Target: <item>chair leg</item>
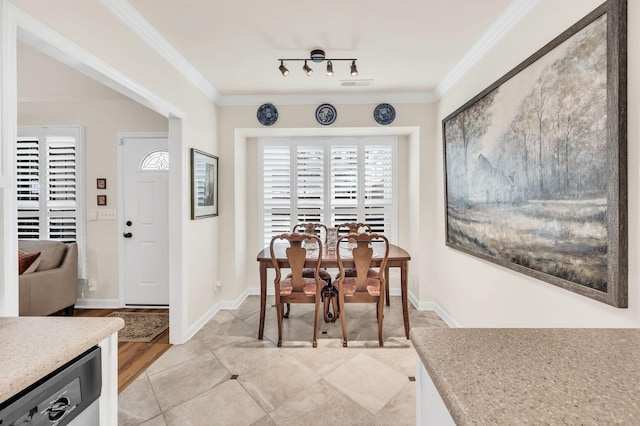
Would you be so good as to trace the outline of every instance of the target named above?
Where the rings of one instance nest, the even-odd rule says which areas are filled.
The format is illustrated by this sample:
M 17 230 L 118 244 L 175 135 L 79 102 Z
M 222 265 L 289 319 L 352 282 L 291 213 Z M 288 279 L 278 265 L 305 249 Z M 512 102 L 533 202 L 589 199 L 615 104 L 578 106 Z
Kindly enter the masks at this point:
M 287 319 L 289 318 L 290 309 L 291 305 L 290 303 L 287 303 L 287 308 L 286 313 L 282 316 Z
M 386 281 L 385 292 L 386 302 L 386 306 L 390 306 L 389 287 L 389 268 L 388 266 L 385 270 L 385 274 L 384 276 Z
M 281 347 L 282 345 L 282 323 L 283 319 L 282 315 L 283 309 L 283 304 L 278 301 L 276 301 L 276 312 L 277 318 L 278 334 L 278 338 L 277 347 Z
M 74 314 L 75 309 L 75 305 L 72 305 L 65 308 L 64 309 L 64 314 L 67 316 L 73 316 Z
M 346 320 L 346 316 L 344 306 L 344 296 L 342 292 L 339 292 L 338 297 L 339 310 L 340 314 L 342 328 L 343 340 L 343 347 L 347 347 L 347 343 Z
M 313 339 L 312 344 L 313 348 L 317 348 L 317 337 L 318 323 L 318 319 L 320 312 L 320 296 L 317 292 L 316 294 L 315 301 L 315 307 L 314 326 Z
M 377 304 L 376 309 L 377 307 L 377 312 L 379 342 L 379 346 L 382 347 L 383 345 L 382 333 L 383 323 L 383 317 L 384 301 L 380 300 Z

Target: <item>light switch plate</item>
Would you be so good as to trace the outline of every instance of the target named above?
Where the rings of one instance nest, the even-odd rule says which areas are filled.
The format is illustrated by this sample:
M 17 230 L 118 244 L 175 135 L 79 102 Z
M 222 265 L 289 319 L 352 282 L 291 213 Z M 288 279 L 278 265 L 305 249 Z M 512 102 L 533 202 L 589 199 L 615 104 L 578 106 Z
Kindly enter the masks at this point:
M 99 210 L 98 211 L 98 220 L 116 220 L 117 218 L 117 213 L 115 209 L 101 209 Z

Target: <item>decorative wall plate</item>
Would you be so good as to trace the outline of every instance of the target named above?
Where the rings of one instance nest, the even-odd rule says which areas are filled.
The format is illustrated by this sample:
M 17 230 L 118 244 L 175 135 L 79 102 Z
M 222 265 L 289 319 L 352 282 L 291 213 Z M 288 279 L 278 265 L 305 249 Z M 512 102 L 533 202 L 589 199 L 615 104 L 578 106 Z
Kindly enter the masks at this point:
M 382 103 L 377 106 L 374 110 L 373 116 L 376 122 L 382 125 L 386 125 L 390 124 L 394 121 L 396 114 L 394 107 L 391 105 L 386 103 Z
M 321 104 L 316 110 L 316 119 L 320 124 L 325 125 L 330 125 L 335 121 L 337 117 L 337 113 L 335 107 L 330 104 Z
M 275 106 L 269 103 L 265 103 L 258 108 L 257 113 L 257 118 L 260 124 L 267 126 L 273 125 L 277 121 L 278 117 L 278 112 Z

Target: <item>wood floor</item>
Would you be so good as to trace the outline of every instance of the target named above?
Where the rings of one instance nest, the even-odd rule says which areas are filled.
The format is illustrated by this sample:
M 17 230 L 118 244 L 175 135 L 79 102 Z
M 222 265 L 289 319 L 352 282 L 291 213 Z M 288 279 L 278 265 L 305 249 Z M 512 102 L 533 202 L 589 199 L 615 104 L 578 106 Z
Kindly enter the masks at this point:
M 132 382 L 166 351 L 171 347 L 169 340 L 169 331 L 168 329 L 153 340 L 147 343 L 135 342 L 118 342 L 118 392 L 120 392 Z M 123 308 L 119 309 L 75 309 L 74 316 L 83 317 L 104 317 L 115 311 L 134 312 L 168 312 L 168 309 L 152 309 Z

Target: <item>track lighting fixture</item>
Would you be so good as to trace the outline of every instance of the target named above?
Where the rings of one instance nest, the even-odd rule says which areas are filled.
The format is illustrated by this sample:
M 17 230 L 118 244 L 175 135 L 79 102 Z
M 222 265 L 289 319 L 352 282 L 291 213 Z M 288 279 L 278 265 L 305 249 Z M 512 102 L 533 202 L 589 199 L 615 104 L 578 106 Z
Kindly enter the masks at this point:
M 286 76 L 289 72 L 289 71 L 284 65 L 282 60 L 281 63 L 279 67 L 279 69 L 283 76 Z
M 356 65 L 355 60 L 353 60 L 350 68 L 351 72 L 351 76 L 356 77 L 358 75 L 358 71 Z
M 310 52 L 310 58 L 284 59 L 278 59 L 280 63 L 279 69 L 283 76 L 287 76 L 289 72 L 284 63 L 286 61 L 304 61 L 304 64 L 302 68 L 305 73 L 309 76 L 313 73 L 313 69 L 308 65 L 307 61 L 311 61 L 316 63 L 320 63 L 327 60 L 326 71 L 327 76 L 333 76 L 333 61 L 351 61 L 350 74 L 354 77 L 358 75 L 358 72 L 356 64 L 357 59 L 351 58 L 326 58 L 324 50 L 316 49 Z
M 307 65 L 307 61 L 305 59 L 304 64 L 304 66 L 302 68 L 304 72 L 305 72 L 307 76 L 310 76 L 313 72 L 313 70 Z

